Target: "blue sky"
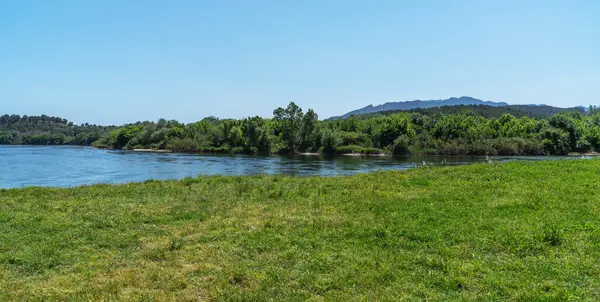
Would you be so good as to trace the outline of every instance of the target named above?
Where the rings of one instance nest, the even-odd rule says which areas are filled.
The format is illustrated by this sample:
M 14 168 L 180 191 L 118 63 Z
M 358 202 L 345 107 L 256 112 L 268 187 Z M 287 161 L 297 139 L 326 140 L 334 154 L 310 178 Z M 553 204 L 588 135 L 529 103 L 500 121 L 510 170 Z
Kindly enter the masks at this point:
M 3 0 L 0 4 L 0 113 L 58 115 L 77 122 L 120 123 L 163 118 L 192 122 L 209 115 L 238 118 L 253 115 L 270 116 L 273 109 L 293 100 L 304 108 L 314 108 L 322 119 L 368 105 L 394 101 L 443 98 L 467 95 L 487 100 L 514 103 L 542 103 L 560 106 L 600 104 L 600 1 L 430 1 L 272 0 L 236 1 L 66 0 L 43 1 Z

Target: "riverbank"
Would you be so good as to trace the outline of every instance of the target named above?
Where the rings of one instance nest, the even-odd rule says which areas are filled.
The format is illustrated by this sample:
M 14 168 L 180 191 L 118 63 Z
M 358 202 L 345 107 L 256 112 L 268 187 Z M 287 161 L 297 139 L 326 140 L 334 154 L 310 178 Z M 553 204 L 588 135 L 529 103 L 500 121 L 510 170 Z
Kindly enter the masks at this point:
M 380 153 L 348 153 L 334 154 L 332 155 L 314 152 L 301 152 L 303 153 L 298 153 L 295 155 L 308 156 L 354 156 L 381 157 L 386 157 L 391 156 L 390 154 Z
M 391 157 L 395 155 L 383 153 L 357 153 L 359 152 L 348 153 L 326 154 L 318 152 L 298 152 L 293 155 L 310 156 L 343 156 L 362 157 L 360 156 L 369 157 Z M 164 149 L 132 149 L 131 151 L 138 152 L 161 153 L 168 153 L 191 154 L 231 154 L 231 152 L 176 152 L 172 150 Z M 420 153 L 416 152 L 418 153 L 402 155 L 405 156 L 473 156 L 483 156 L 481 155 L 446 155 L 438 154 Z M 567 155 L 569 156 L 576 157 L 580 156 L 591 157 L 600 156 L 600 153 L 594 152 L 578 153 L 580 152 L 572 152 Z M 532 156 L 530 157 L 539 156 L 551 156 L 549 155 L 500 155 L 506 157 L 515 157 Z M 491 156 L 497 156 L 496 154 Z
M 600 262 L 600 231 L 598 187 L 600 159 L 471 165 L 456 167 L 426 167 L 405 171 L 380 172 L 344 177 L 294 177 L 272 176 L 231 177 L 217 176 L 185 179 L 180 181 L 150 181 L 125 185 L 97 185 L 67 189 L 35 188 L 0 190 L 0 300 L 320 300 L 550 300 L 600 300 Z
M 391 156 L 390 154 L 380 153 L 343 153 L 330 155 L 322 153 L 316 152 L 300 152 L 293 155 L 312 156 L 367 156 L 380 157 Z M 231 152 L 224 153 L 226 152 L 174 152 L 173 150 L 165 149 L 133 149 L 128 151 L 140 152 L 161 153 L 168 153 L 191 154 L 226 154 Z
M 600 153 L 594 152 L 586 152 L 582 153 L 578 152 L 573 152 L 569 153 L 569 156 L 580 156 L 591 157 L 595 157 L 600 156 Z
M 134 149 L 131 151 L 138 152 L 145 152 L 162 153 L 170 153 L 174 152 L 172 150 L 162 149 Z

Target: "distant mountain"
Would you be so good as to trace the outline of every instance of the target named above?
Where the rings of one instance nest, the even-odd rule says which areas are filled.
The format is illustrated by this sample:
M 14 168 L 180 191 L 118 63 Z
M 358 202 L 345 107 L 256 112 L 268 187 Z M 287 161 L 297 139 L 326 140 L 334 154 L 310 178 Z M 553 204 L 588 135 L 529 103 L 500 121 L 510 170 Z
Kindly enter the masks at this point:
M 401 112 L 416 113 L 426 115 L 449 114 L 459 114 L 468 112 L 486 118 L 497 118 L 505 114 L 510 114 L 518 118 L 526 116 L 533 118 L 545 118 L 563 112 L 574 112 L 582 114 L 586 114 L 586 110 L 582 107 L 562 108 L 543 105 L 514 105 L 500 106 L 478 105 L 456 105 L 452 106 L 445 106 L 426 108 L 420 108 L 405 110 L 380 111 L 375 113 L 361 114 L 353 117 L 360 119 L 366 119 L 378 116 L 382 116 L 394 114 Z
M 454 97 L 442 100 L 421 100 L 398 102 L 390 102 L 380 105 L 375 106 L 371 105 L 347 113 L 341 116 L 331 117 L 330 119 L 348 118 L 349 116 L 367 114 L 385 111 L 402 111 L 423 108 L 431 108 L 445 106 L 468 105 L 484 105 L 496 107 L 504 106 L 508 106 L 508 104 L 503 102 L 496 102 L 486 101 L 466 96 L 458 98 Z
M 586 114 L 587 108 L 583 106 L 579 106 L 566 108 L 557 107 L 545 105 L 510 105 L 505 107 L 507 109 L 511 109 L 520 111 L 525 113 L 529 116 L 534 117 L 546 117 L 554 115 L 563 112 L 567 111 L 572 112 L 577 112 L 582 114 Z

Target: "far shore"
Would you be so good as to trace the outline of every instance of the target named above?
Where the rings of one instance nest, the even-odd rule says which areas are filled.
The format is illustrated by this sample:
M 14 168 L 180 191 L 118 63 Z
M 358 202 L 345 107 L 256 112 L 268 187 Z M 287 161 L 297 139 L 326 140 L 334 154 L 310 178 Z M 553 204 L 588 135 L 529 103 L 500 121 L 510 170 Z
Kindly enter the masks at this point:
M 131 151 L 140 152 L 145 152 L 162 153 L 173 153 L 173 151 L 172 150 L 164 149 L 134 149 Z
M 206 154 L 208 153 L 182 152 L 174 152 L 173 150 L 165 149 L 157 149 L 142 148 L 138 149 L 132 149 L 131 151 L 137 152 L 160 153 L 172 153 L 193 154 Z M 335 154 L 335 156 L 357 156 L 355 157 L 363 156 L 376 157 L 380 157 L 391 156 L 383 153 L 372 154 L 354 153 L 345 153 L 343 154 Z M 301 153 L 297 153 L 297 155 L 308 156 L 319 156 L 326 155 L 321 153 L 315 152 L 305 152 Z
M 333 154 L 333 155 L 316 152 L 300 152 L 295 155 L 308 156 L 336 156 L 367 157 L 388 157 L 393 155 L 382 153 L 369 154 L 359 153 L 353 153 Z M 230 154 L 228 153 L 222 153 L 200 152 L 176 152 L 172 150 L 166 149 L 158 149 L 141 148 L 129 150 L 136 152 L 161 153 L 169 153 L 192 154 Z M 584 153 L 572 152 L 564 156 L 600 156 L 600 153 L 596 152 L 586 152 Z M 545 156 L 543 155 L 531 155 L 534 156 Z M 422 154 L 411 154 L 417 156 Z M 522 156 L 529 156 L 527 155 L 519 155 Z M 519 156 L 518 154 L 514 156 Z
M 600 156 L 600 153 L 594 152 L 586 152 L 584 153 L 572 152 L 567 155 L 569 156 Z

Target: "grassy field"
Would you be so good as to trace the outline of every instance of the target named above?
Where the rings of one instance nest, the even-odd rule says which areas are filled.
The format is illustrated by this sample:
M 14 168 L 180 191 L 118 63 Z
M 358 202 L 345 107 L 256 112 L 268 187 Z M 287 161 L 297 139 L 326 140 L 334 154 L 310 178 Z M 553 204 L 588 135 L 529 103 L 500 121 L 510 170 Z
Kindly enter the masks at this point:
M 204 177 L 179 181 L 160 181 L 123 185 L 100 185 L 70 189 L 33 188 L 0 190 L 0 300 L 346 300 L 421 300 L 436 301 L 459 300 L 512 300 L 531 301 L 600 300 L 600 160 L 565 160 L 557 161 L 473 165 L 457 167 L 425 167 L 403 172 L 382 172 L 346 177 L 294 177 L 272 176 L 238 177 Z

